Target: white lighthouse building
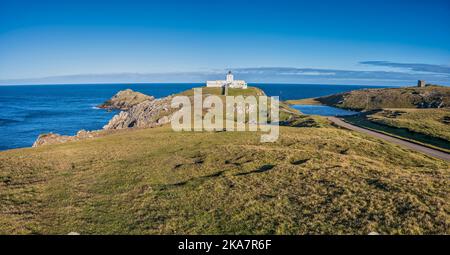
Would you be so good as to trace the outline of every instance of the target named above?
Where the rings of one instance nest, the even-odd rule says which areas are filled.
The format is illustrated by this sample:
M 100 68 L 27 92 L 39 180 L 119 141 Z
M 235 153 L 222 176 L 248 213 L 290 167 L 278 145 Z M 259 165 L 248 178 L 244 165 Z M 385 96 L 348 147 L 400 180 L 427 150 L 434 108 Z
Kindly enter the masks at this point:
M 207 87 L 224 87 L 226 86 L 232 88 L 237 88 L 246 89 L 247 87 L 247 83 L 243 80 L 234 80 L 234 77 L 231 71 L 229 71 L 226 76 L 226 80 L 207 81 Z

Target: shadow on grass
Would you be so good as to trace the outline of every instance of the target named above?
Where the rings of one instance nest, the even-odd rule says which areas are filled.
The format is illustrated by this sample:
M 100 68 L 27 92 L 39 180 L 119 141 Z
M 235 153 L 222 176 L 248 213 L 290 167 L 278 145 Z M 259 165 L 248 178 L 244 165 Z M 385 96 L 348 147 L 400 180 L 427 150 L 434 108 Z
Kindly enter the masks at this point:
M 267 164 L 269 165 L 264 165 L 257 169 L 249 172 L 235 174 L 235 176 L 242 176 L 256 173 L 260 173 L 268 171 L 274 168 L 275 166 L 276 165 Z

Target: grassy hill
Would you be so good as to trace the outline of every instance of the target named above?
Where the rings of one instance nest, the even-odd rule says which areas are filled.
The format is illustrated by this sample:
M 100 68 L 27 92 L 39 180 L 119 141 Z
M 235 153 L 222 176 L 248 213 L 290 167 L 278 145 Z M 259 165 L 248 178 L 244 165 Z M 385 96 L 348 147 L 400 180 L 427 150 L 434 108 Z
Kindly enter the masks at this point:
M 434 85 L 420 88 L 416 87 L 388 88 L 378 89 L 368 89 L 358 90 L 311 99 L 293 100 L 286 101 L 290 104 L 322 104 L 342 108 L 354 110 L 365 110 L 387 108 L 427 108 L 450 107 L 450 87 L 436 86 Z
M 145 129 L 120 130 L 111 135 L 61 144 L 0 152 L 0 234 L 66 234 L 73 231 L 85 234 L 306 234 L 366 234 L 372 231 L 389 234 L 450 234 L 449 195 L 450 165 L 446 162 L 433 158 L 360 134 L 328 126 L 321 128 L 303 128 L 281 127 L 278 143 L 260 144 L 260 133 L 246 132 L 174 132 L 168 127 Z
M 238 95 L 247 96 L 263 96 L 265 95 L 264 91 L 256 87 L 247 86 L 249 87 L 247 89 L 233 88 L 229 88 L 228 91 L 228 95 L 231 96 L 240 96 Z M 210 94 L 211 95 L 222 95 L 222 88 L 210 87 L 201 87 L 202 91 L 203 94 L 206 95 Z M 193 96 L 194 92 L 193 89 L 182 92 L 178 95 Z
M 280 101 L 279 104 L 280 111 L 279 116 L 280 121 L 287 123 L 300 122 L 302 123 L 306 121 L 314 121 L 314 119 L 307 116 L 302 116 L 299 111 L 290 107 L 290 105 L 284 102 Z M 229 88 L 228 92 L 228 96 L 253 96 L 257 97 L 262 96 L 267 96 L 262 89 L 258 88 L 249 86 L 247 89 Z M 225 101 L 225 96 L 222 95 L 222 88 L 206 87 L 202 87 L 202 92 L 204 96 L 212 95 L 216 95 L 221 97 L 224 103 Z M 194 90 L 192 89 L 177 94 L 177 95 L 194 96 Z M 270 109 L 270 102 L 269 107 Z

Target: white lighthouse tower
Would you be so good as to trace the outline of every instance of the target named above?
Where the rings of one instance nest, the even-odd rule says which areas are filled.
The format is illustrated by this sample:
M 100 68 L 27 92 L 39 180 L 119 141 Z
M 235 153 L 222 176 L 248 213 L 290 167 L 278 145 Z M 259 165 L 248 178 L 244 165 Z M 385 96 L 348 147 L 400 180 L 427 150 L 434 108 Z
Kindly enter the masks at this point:
M 231 71 L 228 71 L 228 72 L 226 76 L 226 80 L 221 80 L 209 81 L 205 82 L 207 83 L 207 87 L 227 87 L 234 88 L 247 89 L 247 83 L 243 80 L 234 80 L 234 77 Z
M 226 82 L 231 85 L 233 83 L 234 79 L 234 77 L 231 71 L 229 71 L 226 76 Z

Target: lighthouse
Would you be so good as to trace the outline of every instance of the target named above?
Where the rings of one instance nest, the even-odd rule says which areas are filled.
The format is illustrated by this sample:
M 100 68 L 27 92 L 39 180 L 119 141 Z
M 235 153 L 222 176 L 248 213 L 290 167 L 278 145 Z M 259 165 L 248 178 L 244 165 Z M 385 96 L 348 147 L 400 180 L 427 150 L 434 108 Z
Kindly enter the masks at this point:
M 227 75 L 226 76 L 226 82 L 229 84 L 233 83 L 234 79 L 234 77 L 231 71 L 228 71 Z
M 207 83 L 207 87 L 227 87 L 234 88 L 247 89 L 247 83 L 243 80 L 234 80 L 234 76 L 231 71 L 228 71 L 227 75 L 226 73 L 226 80 L 221 80 L 209 81 L 205 82 Z

